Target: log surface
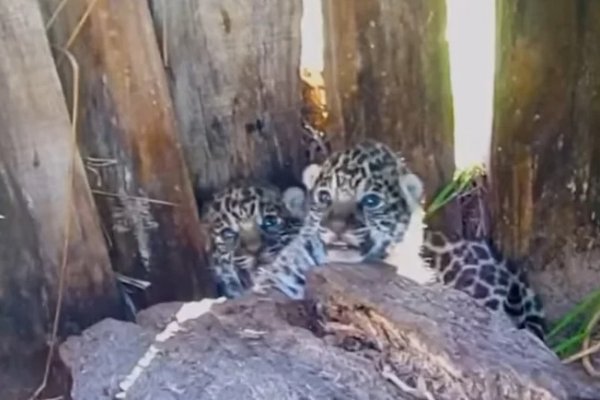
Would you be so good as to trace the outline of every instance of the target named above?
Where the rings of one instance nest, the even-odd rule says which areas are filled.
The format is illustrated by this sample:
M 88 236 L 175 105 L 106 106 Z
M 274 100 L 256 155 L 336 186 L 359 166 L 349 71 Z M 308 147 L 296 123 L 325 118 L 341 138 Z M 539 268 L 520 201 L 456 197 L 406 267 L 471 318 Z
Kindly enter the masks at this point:
M 279 298 L 266 299 L 250 296 L 211 307 L 211 311 L 182 323 L 183 328 L 165 341 L 157 341 L 165 335 L 157 336 L 181 309 L 182 304 L 162 304 L 143 311 L 136 324 L 105 320 L 78 337 L 72 337 L 61 347 L 61 355 L 73 375 L 72 399 L 96 400 L 111 398 L 121 390 L 118 386 L 153 344 L 159 354 L 143 367 L 127 391 L 127 399 L 163 398 L 211 400 L 245 399 L 254 400 L 307 398 L 321 400 L 340 399 L 377 400 L 434 398 L 438 400 L 499 399 L 515 400 L 596 399 L 600 388 L 564 365 L 530 333 L 513 328 L 508 318 L 492 314 L 467 295 L 451 289 L 422 287 L 379 265 L 329 265 L 314 271 L 309 277 L 306 303 L 292 302 Z

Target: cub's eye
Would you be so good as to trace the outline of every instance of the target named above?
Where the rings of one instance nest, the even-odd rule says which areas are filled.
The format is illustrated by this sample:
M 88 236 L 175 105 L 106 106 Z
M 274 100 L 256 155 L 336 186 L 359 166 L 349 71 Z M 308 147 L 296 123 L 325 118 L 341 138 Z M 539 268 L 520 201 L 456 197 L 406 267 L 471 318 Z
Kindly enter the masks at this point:
M 383 202 L 382 198 L 379 195 L 372 193 L 365 196 L 361 199 L 361 203 L 363 207 L 372 209 L 375 208 L 379 207 Z
M 320 189 L 316 194 L 316 198 L 318 202 L 322 205 L 327 205 L 331 204 L 332 198 L 331 199 L 331 194 L 326 190 L 324 189 Z
M 280 219 L 278 216 L 274 215 L 267 215 L 262 218 L 262 226 L 265 230 L 266 229 L 272 228 L 278 226 L 280 223 Z
M 233 229 L 229 228 L 225 228 L 220 231 L 220 235 L 225 239 L 226 239 L 230 240 L 235 238 L 237 235 L 237 234 Z

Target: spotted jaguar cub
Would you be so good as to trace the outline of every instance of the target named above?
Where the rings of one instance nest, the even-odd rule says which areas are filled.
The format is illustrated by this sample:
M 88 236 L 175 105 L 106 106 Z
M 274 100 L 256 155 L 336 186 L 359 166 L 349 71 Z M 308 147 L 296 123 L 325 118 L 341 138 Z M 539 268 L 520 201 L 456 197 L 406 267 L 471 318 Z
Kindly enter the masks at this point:
M 384 144 L 373 141 L 367 141 L 333 154 L 326 159 L 322 166 L 310 165 L 304 172 L 303 181 L 310 191 L 307 215 L 298 236 L 278 255 L 274 263 L 262 271 L 253 290 L 260 292 L 273 286 L 292 298 L 302 298 L 304 293 L 305 277 L 308 270 L 323 263 L 339 261 L 344 262 L 379 261 L 384 260 L 393 253 L 393 248 L 404 241 L 414 211 L 418 208 L 423 189 L 421 180 L 408 169 L 403 159 Z M 419 248 L 414 250 L 418 254 Z
M 302 188 L 290 187 L 283 193 L 275 187 L 265 184 L 235 183 L 216 194 L 204 210 L 202 219 L 208 223 L 210 234 L 210 265 L 217 282 L 219 295 L 231 298 L 238 297 L 252 286 L 255 275 L 260 267 L 272 263 L 279 251 L 297 235 L 301 227 L 305 194 Z
M 524 273 L 502 257 L 489 242 L 483 239 L 471 240 L 463 239 L 452 241 L 441 233 L 424 228 L 422 223 L 423 211 L 419 204 L 423 189 L 422 181 L 408 170 L 403 159 L 383 144 L 369 141 L 329 156 L 322 166 L 311 165 L 304 172 L 303 181 L 310 190 L 308 215 L 299 234 L 279 255 L 271 266 L 260 274 L 254 289 L 259 292 L 273 286 L 292 298 L 303 298 L 306 272 L 315 266 L 334 261 L 355 262 L 380 260 L 397 267 L 398 273 L 424 284 L 441 283 L 467 293 L 491 309 L 506 312 L 519 328 L 527 328 L 543 340 L 545 328 L 541 303 L 528 284 Z

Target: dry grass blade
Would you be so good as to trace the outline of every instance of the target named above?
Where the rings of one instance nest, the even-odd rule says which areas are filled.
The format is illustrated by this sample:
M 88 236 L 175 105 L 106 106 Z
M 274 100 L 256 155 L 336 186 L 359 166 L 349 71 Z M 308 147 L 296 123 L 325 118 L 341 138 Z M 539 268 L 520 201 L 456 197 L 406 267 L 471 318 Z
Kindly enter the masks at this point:
M 59 274 L 59 282 L 56 305 L 54 316 L 50 343 L 42 382 L 30 398 L 30 400 L 36 400 L 46 387 L 54 355 L 55 348 L 61 312 L 65 281 L 68 256 L 68 250 L 71 231 L 73 181 L 74 171 L 75 157 L 77 153 L 77 129 L 79 98 L 79 84 L 80 73 L 79 66 L 73 55 L 65 49 L 57 49 L 67 57 L 71 66 L 73 74 L 73 98 L 72 111 L 70 156 L 68 166 L 66 189 L 65 218 L 66 223 L 65 228 L 62 256 Z
M 587 330 L 588 333 L 584 340 L 583 345 L 583 349 L 588 351 L 583 357 L 582 364 L 588 374 L 595 377 L 600 377 L 600 371 L 597 370 L 592 363 L 590 355 L 600 352 L 600 342 L 596 343 L 595 345 L 591 346 L 591 341 L 592 333 L 594 329 L 598 324 L 600 320 L 600 311 L 597 311 L 593 317 L 588 325 Z
M 92 189 L 91 191 L 92 193 L 109 197 L 121 198 L 124 197 L 128 199 L 134 200 L 138 200 L 150 203 L 175 207 L 179 207 L 177 203 L 167 201 L 138 196 L 129 196 L 131 195 L 123 196 L 119 194 L 103 191 L 102 190 Z
M 72 32 L 69 38 L 64 46 L 64 49 L 69 50 L 72 45 L 76 39 L 81 30 L 81 29 L 87 20 L 94 8 L 98 2 L 98 0 L 92 0 L 92 2 L 90 3 L 75 27 Z
M 62 0 L 61 2 L 56 8 L 49 19 L 48 20 L 45 27 L 46 30 L 49 30 L 56 20 L 58 16 L 66 5 L 69 0 Z
M 164 14 L 163 24 L 162 29 L 162 45 L 163 61 L 164 67 L 168 67 L 169 63 L 168 48 L 168 14 L 167 1 L 163 0 L 162 3 Z

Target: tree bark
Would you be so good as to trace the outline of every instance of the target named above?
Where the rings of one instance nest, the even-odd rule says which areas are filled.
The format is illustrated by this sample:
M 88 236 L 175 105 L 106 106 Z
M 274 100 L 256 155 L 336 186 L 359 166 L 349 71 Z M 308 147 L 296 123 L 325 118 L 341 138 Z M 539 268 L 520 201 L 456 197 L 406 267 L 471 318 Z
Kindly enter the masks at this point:
M 106 247 L 79 153 L 73 143 L 69 116 L 46 37 L 40 10 L 35 0 L 3 0 L 0 4 L 0 19 L 2 26 L 0 37 L 0 154 L 0 278 L 0 360 L 7 356 L 12 364 L 46 348 L 56 306 L 66 233 L 68 241 L 64 296 L 59 331 L 60 336 L 76 333 L 104 317 L 121 317 L 120 305 Z
M 197 209 L 182 152 L 164 70 L 148 6 L 145 1 L 102 0 L 96 3 L 72 45 L 72 50 L 82 70 L 80 112 L 81 147 L 102 219 L 110 244 L 110 252 L 114 268 L 129 276 L 149 280 L 152 284 L 145 292 L 135 297 L 142 306 L 170 300 L 187 300 L 214 294 L 214 284 L 206 266 L 204 238 L 199 222 Z M 68 3 L 52 27 L 50 37 L 57 46 L 64 46 L 93 0 L 73 0 Z M 63 85 L 68 94 L 72 79 L 64 68 L 60 68 Z M 43 2 L 48 15 L 61 2 L 57 0 Z M 64 66 L 64 60 L 58 54 L 57 63 Z
M 151 0 L 152 7 L 161 45 L 167 52 L 169 79 L 187 161 L 194 184 L 201 198 L 232 180 L 240 178 L 264 178 L 282 186 L 296 180 L 305 161 L 301 144 L 300 39 L 301 0 L 258 0 L 243 2 L 231 0 L 177 1 Z
M 453 149 L 453 118 L 449 66 L 448 46 L 445 37 L 446 13 L 444 0 L 414 0 L 401 2 L 394 0 L 349 0 L 342 2 L 334 0 L 324 0 L 325 42 L 325 84 L 330 115 L 330 131 L 334 147 L 340 147 L 367 138 L 380 140 L 403 152 L 408 161 L 425 181 L 428 199 L 452 178 L 454 170 Z
M 600 87 L 600 53 L 596 50 L 600 39 L 600 3 L 592 1 L 578 1 L 562 0 L 554 2 L 550 8 L 544 0 L 497 1 L 498 38 L 494 128 L 492 150 L 492 180 L 496 231 L 505 252 L 530 264 L 532 281 L 541 293 L 551 318 L 557 318 L 585 294 L 600 287 L 600 268 L 596 261 L 600 255 L 596 238 L 600 232 L 598 222 L 598 201 L 600 193 L 600 99 L 597 94 Z

